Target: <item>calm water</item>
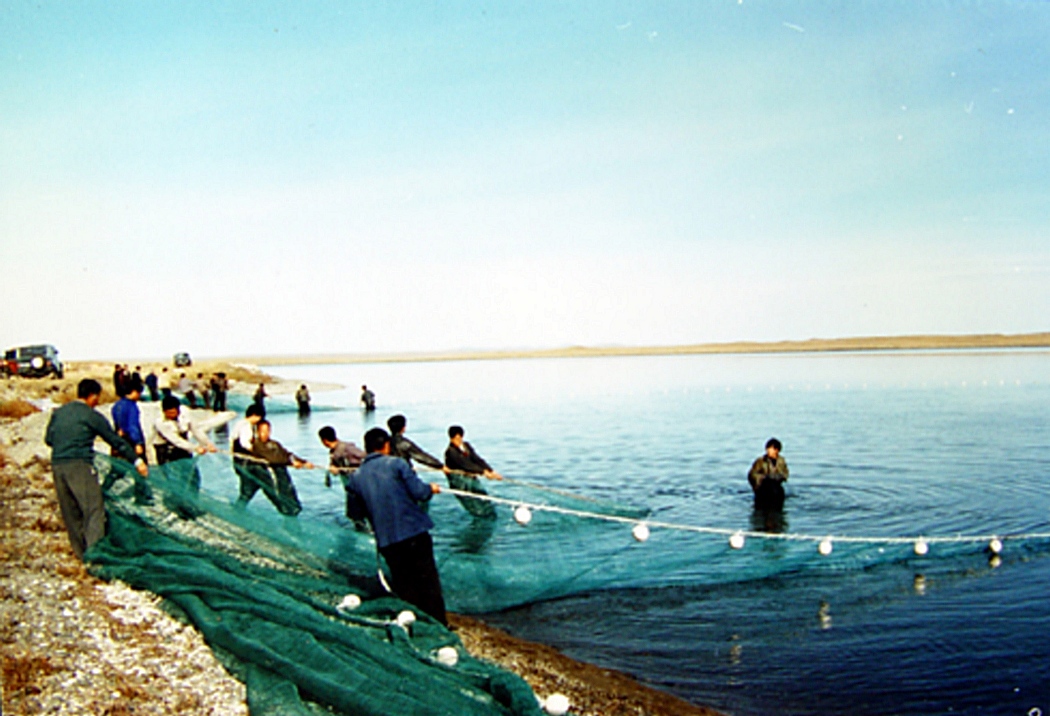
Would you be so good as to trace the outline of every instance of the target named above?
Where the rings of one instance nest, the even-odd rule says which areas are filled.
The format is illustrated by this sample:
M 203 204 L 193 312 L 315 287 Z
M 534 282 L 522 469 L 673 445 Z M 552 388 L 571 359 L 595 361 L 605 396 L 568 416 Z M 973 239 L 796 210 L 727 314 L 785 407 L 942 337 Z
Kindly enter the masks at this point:
M 649 507 L 659 520 L 732 529 L 763 528 L 751 510 L 746 470 L 771 435 L 781 438 L 792 473 L 782 529 L 789 533 L 894 536 L 1050 532 L 1050 502 L 1046 447 L 1050 442 L 1050 353 L 1024 351 L 812 356 L 718 356 L 302 367 L 276 369 L 284 376 L 356 386 L 354 390 L 315 395 L 315 405 L 332 407 L 303 420 L 290 413 L 275 414 L 275 437 L 317 462 L 325 459 L 315 431 L 326 423 L 359 442 L 364 429 L 398 411 L 409 416 L 409 435 L 434 454 L 443 453 L 447 425 L 461 423 L 474 446 L 502 473 L 616 503 Z M 476 541 L 448 496 L 435 510 L 435 537 L 454 604 L 468 611 L 529 602 L 485 617 L 520 636 L 554 645 L 572 656 L 622 670 L 692 701 L 737 714 L 825 714 L 1050 713 L 1050 543 L 1008 541 L 1001 565 L 992 566 L 979 547 L 935 547 L 922 559 L 908 549 L 836 547 L 831 557 L 819 557 L 811 544 L 798 545 L 750 540 L 743 551 L 729 550 L 723 539 L 656 531 L 649 543 L 635 544 L 623 526 L 573 527 L 578 518 L 536 518 L 528 529 L 501 519 L 498 530 Z M 296 479 L 308 515 L 338 515 L 339 498 L 305 475 Z M 504 582 L 488 590 L 480 583 L 493 575 L 463 571 L 465 564 L 529 564 L 515 592 Z M 378 393 L 379 410 L 373 418 L 357 409 L 357 388 L 364 382 Z

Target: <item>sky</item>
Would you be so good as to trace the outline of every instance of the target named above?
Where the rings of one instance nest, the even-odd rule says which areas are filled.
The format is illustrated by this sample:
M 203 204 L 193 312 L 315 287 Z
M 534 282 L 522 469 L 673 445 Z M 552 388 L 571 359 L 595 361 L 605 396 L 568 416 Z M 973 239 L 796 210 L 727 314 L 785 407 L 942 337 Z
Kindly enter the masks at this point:
M 654 2 L 164 2 L 6 0 L 0 6 L 0 255 L 3 295 L 0 344 L 54 343 L 68 359 L 162 357 L 181 350 L 202 356 L 654 345 L 881 335 L 1035 332 L 1050 328 L 1050 2 L 829 2 L 702 0 Z

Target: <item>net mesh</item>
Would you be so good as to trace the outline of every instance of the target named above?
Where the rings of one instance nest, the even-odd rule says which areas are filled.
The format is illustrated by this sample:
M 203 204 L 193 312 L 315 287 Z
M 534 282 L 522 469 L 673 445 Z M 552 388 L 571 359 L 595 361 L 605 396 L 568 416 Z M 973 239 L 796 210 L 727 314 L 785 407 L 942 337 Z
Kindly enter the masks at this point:
M 219 460 L 190 459 L 152 468 L 148 482 L 138 478 L 128 464 L 99 454 L 97 466 L 106 489 L 109 524 L 108 536 L 89 551 L 87 558 L 96 574 L 156 593 L 193 624 L 247 686 L 249 707 L 253 715 L 337 713 L 347 714 L 541 714 L 532 690 L 518 676 L 470 657 L 454 634 L 422 613 L 406 628 L 397 623 L 397 615 L 411 606 L 383 593 L 376 578 L 376 555 L 368 536 L 353 529 L 326 529 L 314 521 L 256 511 L 214 496 L 201 487 L 216 479 L 235 479 Z M 456 664 L 448 665 L 437 657 L 442 646 L 456 650 Z M 363 600 L 355 609 L 338 608 L 348 594 Z

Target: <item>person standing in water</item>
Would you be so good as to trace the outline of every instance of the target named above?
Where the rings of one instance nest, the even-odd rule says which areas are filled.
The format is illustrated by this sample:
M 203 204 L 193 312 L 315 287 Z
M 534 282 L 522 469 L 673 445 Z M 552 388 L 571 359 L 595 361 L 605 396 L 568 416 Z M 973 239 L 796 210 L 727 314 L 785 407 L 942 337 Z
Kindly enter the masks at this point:
M 298 407 L 298 412 L 300 416 L 306 416 L 310 414 L 310 396 L 308 388 L 305 384 L 301 384 L 295 395 Z
M 436 470 L 447 471 L 443 463 L 435 457 L 426 452 L 410 439 L 405 436 L 407 425 L 407 419 L 402 414 L 397 414 L 387 419 L 387 424 L 390 431 L 390 452 L 391 456 L 402 458 L 412 465 L 414 461 Z
M 371 412 L 375 410 L 375 393 L 368 388 L 367 385 L 361 385 L 362 391 L 360 400 L 366 412 Z
M 785 498 L 783 483 L 788 480 L 789 470 L 784 457 L 780 455 L 782 448 L 781 442 L 775 438 L 770 438 L 765 445 L 766 453 L 755 460 L 748 474 L 748 480 L 754 493 L 754 504 L 756 509 L 763 510 L 782 510 Z
M 483 495 L 488 494 L 480 483 L 479 476 L 494 480 L 503 480 L 502 476 L 491 467 L 473 448 L 464 438 L 465 432 L 460 425 L 449 426 L 448 433 L 450 441 L 445 453 L 445 471 L 450 485 L 453 489 Z M 456 495 L 463 507 L 475 517 L 494 518 L 496 514 L 494 505 L 490 502 Z
M 292 467 L 296 469 L 312 469 L 316 467 L 310 462 L 302 459 L 287 450 L 281 443 L 271 439 L 271 423 L 262 418 L 256 425 L 256 433 L 252 445 L 251 455 L 256 458 L 265 462 L 269 469 L 268 479 L 259 484 L 251 483 L 246 492 L 243 488 L 237 504 L 243 507 L 251 500 L 257 489 L 261 489 L 266 496 L 280 513 L 287 516 L 295 516 L 303 509 L 287 468 Z
M 360 466 L 366 454 L 351 441 L 343 441 L 338 439 L 335 428 L 331 426 L 325 426 L 320 429 L 318 434 L 322 443 L 329 451 L 330 461 L 329 470 L 326 474 L 325 481 L 325 486 L 330 488 L 332 473 L 340 474 L 345 487 L 346 478 L 349 472 Z

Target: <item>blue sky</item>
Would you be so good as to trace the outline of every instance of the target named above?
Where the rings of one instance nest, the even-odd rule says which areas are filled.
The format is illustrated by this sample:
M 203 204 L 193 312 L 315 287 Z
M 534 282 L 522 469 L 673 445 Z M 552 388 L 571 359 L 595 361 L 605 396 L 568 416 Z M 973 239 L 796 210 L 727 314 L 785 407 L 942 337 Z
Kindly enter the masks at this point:
M 67 358 L 163 356 L 179 349 L 207 355 L 656 344 L 924 333 L 1046 331 L 1050 304 L 1050 4 L 1013 2 L 730 2 L 381 3 L 4 2 L 0 11 L 0 251 L 6 276 L 0 338 L 5 344 L 53 341 Z

